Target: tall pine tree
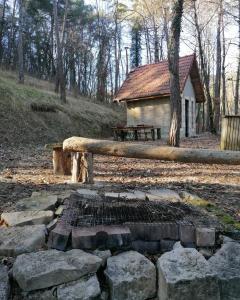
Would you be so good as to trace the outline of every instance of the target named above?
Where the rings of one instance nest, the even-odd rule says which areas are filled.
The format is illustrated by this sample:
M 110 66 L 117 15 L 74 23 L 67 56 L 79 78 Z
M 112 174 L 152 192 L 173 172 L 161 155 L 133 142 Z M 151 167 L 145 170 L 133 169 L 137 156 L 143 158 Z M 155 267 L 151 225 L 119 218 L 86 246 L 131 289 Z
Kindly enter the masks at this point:
M 132 69 L 137 67 L 141 65 L 142 60 L 141 51 L 142 51 L 141 44 L 141 26 L 137 23 L 136 23 L 132 26 L 131 33 L 131 49 L 130 53 L 131 61 L 131 67 Z

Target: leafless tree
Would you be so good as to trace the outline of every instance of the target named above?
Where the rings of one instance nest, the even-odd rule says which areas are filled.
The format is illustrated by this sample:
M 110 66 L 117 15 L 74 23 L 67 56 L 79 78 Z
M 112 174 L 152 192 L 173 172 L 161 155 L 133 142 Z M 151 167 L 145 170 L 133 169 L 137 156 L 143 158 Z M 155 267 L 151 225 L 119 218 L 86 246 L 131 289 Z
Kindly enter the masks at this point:
M 180 143 L 180 138 L 181 116 L 181 98 L 179 76 L 179 58 L 180 42 L 181 26 L 183 11 L 183 6 L 184 0 L 174 0 L 172 9 L 173 13 L 172 17 L 172 21 L 169 33 L 168 52 L 168 57 L 170 77 L 170 91 L 171 97 L 170 95 L 171 113 L 171 122 L 169 136 L 169 144 L 175 147 L 179 147 Z
M 20 84 L 24 84 L 24 63 L 23 44 L 23 38 L 24 14 L 24 0 L 19 0 L 19 28 L 18 47 L 18 60 L 19 78 L 19 82 Z

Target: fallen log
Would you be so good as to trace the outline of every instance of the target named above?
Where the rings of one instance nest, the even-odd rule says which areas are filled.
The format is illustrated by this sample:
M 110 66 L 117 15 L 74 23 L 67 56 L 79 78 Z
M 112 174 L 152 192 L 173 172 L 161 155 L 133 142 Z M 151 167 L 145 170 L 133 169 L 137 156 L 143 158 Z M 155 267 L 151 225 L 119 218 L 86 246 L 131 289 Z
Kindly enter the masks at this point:
M 240 151 L 224 151 L 205 149 L 177 148 L 163 146 L 159 146 L 136 143 L 129 143 L 104 140 L 98 140 L 79 137 L 72 137 L 64 141 L 63 146 L 64 151 L 77 152 L 86 152 L 94 154 L 123 157 L 134 158 L 147 159 L 171 161 L 175 161 L 189 163 L 223 164 L 236 165 L 240 164 Z

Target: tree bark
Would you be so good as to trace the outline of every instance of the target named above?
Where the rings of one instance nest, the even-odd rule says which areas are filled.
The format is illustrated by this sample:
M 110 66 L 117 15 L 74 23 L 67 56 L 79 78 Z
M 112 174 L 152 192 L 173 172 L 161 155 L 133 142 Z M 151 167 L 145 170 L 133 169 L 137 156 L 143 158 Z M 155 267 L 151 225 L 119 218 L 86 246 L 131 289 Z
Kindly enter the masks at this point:
M 226 103 L 227 99 L 226 80 L 226 47 L 225 32 L 224 13 L 223 3 L 221 2 L 222 3 L 221 8 L 222 11 L 221 16 L 222 20 L 221 21 L 222 41 L 222 115 L 225 116 L 226 114 Z
M 53 11 L 55 26 L 56 48 L 57 46 L 57 68 L 55 92 L 56 90 L 57 92 L 60 86 L 60 98 L 63 104 L 67 102 L 66 97 L 66 86 L 64 70 L 63 59 L 63 50 L 64 36 L 65 30 L 66 18 L 68 7 L 68 0 L 66 0 L 65 5 L 65 11 L 63 24 L 62 35 L 62 39 L 60 39 L 59 25 L 58 10 L 58 4 L 57 0 L 54 0 L 53 5 Z
M 199 24 L 196 6 L 196 1 L 193 0 L 194 17 L 197 34 L 197 37 L 199 49 L 199 53 L 201 69 L 203 75 L 203 79 L 206 93 L 207 103 L 207 128 L 210 132 L 215 133 L 214 122 L 213 110 L 212 105 L 212 100 L 210 91 L 210 87 L 208 74 L 204 56 L 204 52 L 202 44 L 201 30 Z
M 83 153 L 82 154 L 80 162 L 80 170 L 79 181 L 86 184 L 92 184 L 93 182 L 93 157 L 92 153 L 85 153 L 87 152 Z
M 5 19 L 5 15 L 6 5 L 7 0 L 3 0 L 2 9 L 2 15 L 0 23 L 0 65 L 2 61 L 3 51 L 3 46 L 2 42 L 4 30 Z
M 158 63 L 159 61 L 159 51 L 160 53 L 159 49 L 160 51 L 159 47 L 159 44 L 158 29 L 155 23 L 155 20 L 154 22 L 154 55 L 155 63 Z
M 81 153 L 77 152 L 78 153 L 73 153 L 72 156 L 72 182 L 75 183 L 79 182 L 80 169 L 81 161 Z
M 218 18 L 217 38 L 216 60 L 216 71 L 215 78 L 214 97 L 215 102 L 214 113 L 214 126 L 217 134 L 219 132 L 220 122 L 220 104 L 221 84 L 221 66 L 222 62 L 221 51 L 222 53 L 221 44 L 221 31 L 222 11 L 222 0 L 221 1 L 219 9 Z
M 53 164 L 54 174 L 59 175 L 71 175 L 71 153 L 67 152 L 63 152 L 63 149 L 61 148 L 55 148 L 57 149 L 53 149 Z
M 168 56 L 170 79 L 170 89 L 171 97 L 170 95 L 171 113 L 171 122 L 169 136 L 169 145 L 176 147 L 179 147 L 180 143 L 180 137 L 181 115 L 181 98 L 179 76 L 179 56 L 180 42 L 181 26 L 183 10 L 183 6 L 184 0 L 175 0 L 173 6 L 173 18 L 169 35 L 168 52 Z
M 238 34 L 239 38 L 238 45 L 238 64 L 237 75 L 235 89 L 234 109 L 235 116 L 236 115 L 238 115 L 239 111 L 239 95 L 240 77 L 240 0 L 238 0 Z
M 20 84 L 24 84 L 24 63 L 23 44 L 23 30 L 24 8 L 24 0 L 19 0 L 19 31 L 18 50 L 18 65 L 19 73 L 18 75 Z
M 240 165 L 240 152 L 211 150 L 203 149 L 178 148 L 141 144 L 137 143 L 137 144 L 132 143 L 120 142 L 105 140 L 99 140 L 77 137 L 73 137 L 63 141 L 63 147 L 64 151 L 77 152 L 86 152 L 90 153 L 110 156 L 134 158 L 149 159 L 172 161 L 176 161 L 188 163 L 224 164 L 235 165 Z

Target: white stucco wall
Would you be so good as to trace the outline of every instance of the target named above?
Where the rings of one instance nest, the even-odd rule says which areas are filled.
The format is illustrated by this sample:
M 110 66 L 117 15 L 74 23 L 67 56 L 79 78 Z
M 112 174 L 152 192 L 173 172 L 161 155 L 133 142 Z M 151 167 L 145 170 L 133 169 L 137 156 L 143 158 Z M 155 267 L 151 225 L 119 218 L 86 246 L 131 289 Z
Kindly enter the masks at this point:
M 182 119 L 181 136 L 185 137 L 185 131 L 186 133 L 185 126 L 185 100 L 187 99 L 189 102 L 189 136 L 193 136 L 196 135 L 196 101 L 194 89 L 192 84 L 191 81 L 190 77 L 188 77 L 184 90 L 182 94 Z
M 168 135 L 170 124 L 170 103 L 169 98 L 163 98 L 159 99 L 150 99 L 138 101 L 128 102 L 127 105 L 127 126 L 135 126 L 140 124 L 151 125 L 155 126 L 157 128 L 161 128 L 162 137 L 166 137 Z
M 127 126 L 135 126 L 140 124 L 151 125 L 161 128 L 162 137 L 164 138 L 168 137 L 169 130 L 170 126 L 170 118 L 171 114 L 170 101 L 168 97 L 164 98 L 154 99 L 149 99 L 137 101 L 127 102 Z M 182 118 L 181 137 L 185 137 L 186 130 L 185 127 L 185 99 L 189 100 L 189 136 L 193 136 L 196 135 L 196 103 L 194 90 L 191 81 L 190 76 L 187 80 L 184 90 L 182 94 Z

